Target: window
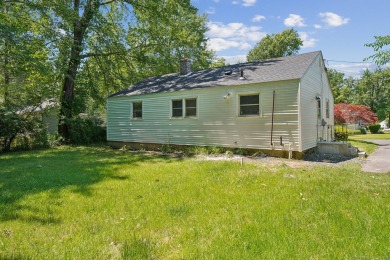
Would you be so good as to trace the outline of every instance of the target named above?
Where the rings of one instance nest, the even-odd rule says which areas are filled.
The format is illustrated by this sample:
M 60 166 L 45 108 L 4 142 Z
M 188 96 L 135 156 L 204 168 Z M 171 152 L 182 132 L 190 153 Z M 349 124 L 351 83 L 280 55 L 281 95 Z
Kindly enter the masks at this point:
M 326 118 L 329 118 L 330 117 L 329 104 L 329 100 L 326 100 Z
M 322 116 L 321 115 L 321 101 L 319 98 L 317 101 L 317 119 L 320 120 L 321 120 Z
M 239 97 L 240 99 L 240 110 L 239 115 L 242 116 L 247 116 L 260 115 L 259 96 L 259 94 L 254 94 L 256 95 L 243 95 Z
M 132 118 L 138 118 L 142 119 L 142 102 L 133 102 L 132 105 Z
M 196 117 L 196 99 L 185 99 L 185 108 L 186 106 L 185 115 L 187 117 Z
M 173 118 L 192 117 L 196 117 L 197 115 L 197 99 L 195 98 L 187 98 L 189 99 L 172 100 L 172 116 Z
M 181 100 L 172 100 L 172 117 L 183 117 L 183 101 Z

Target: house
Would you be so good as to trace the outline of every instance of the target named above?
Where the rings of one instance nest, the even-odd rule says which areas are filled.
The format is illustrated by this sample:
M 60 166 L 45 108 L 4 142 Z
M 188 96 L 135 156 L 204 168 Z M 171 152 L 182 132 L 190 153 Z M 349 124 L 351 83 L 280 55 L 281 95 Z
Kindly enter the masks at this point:
M 382 129 L 387 129 L 388 124 L 387 124 L 386 120 L 382 121 L 380 123 Z
M 53 97 L 52 99 L 48 99 L 43 101 L 37 105 L 35 106 L 30 106 L 19 111 L 18 113 L 25 114 L 30 114 L 35 116 L 41 119 L 43 123 L 47 126 L 47 133 L 51 134 L 57 131 L 58 121 L 58 102 Z
M 190 60 L 184 59 L 180 61 L 180 73 L 151 77 L 112 95 L 107 98 L 107 139 L 112 146 L 121 147 L 125 144 L 131 146 L 144 145 L 150 147 L 163 144 L 174 145 L 207 146 L 253 149 L 268 153 L 285 155 L 287 150 L 298 158 L 304 151 L 317 147 L 317 141 L 333 141 L 333 111 L 334 99 L 327 76 L 322 54 L 320 51 L 297 55 L 190 72 Z

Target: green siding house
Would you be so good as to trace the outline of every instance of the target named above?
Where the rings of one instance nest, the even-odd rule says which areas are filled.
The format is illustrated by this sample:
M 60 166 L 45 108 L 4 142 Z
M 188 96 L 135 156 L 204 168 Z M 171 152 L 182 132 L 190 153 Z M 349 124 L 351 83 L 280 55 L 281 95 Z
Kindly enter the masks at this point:
M 333 137 L 333 98 L 321 51 L 297 55 L 190 72 L 190 60 L 184 59 L 180 62 L 180 73 L 170 74 L 149 78 L 108 97 L 107 102 L 107 138 L 111 145 L 119 147 L 125 144 L 132 146 L 142 144 L 150 147 L 164 144 L 173 145 L 214 146 L 253 149 L 265 152 L 289 151 L 297 157 L 306 150 L 316 147 L 318 141 L 331 141 Z

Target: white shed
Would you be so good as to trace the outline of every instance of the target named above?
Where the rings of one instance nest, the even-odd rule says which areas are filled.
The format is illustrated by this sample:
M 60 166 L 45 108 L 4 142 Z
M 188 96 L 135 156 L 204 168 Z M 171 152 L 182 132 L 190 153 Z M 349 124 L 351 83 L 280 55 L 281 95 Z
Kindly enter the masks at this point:
M 180 73 L 152 77 L 138 83 L 108 97 L 107 102 L 107 140 L 114 146 L 132 145 L 136 146 L 140 144 L 152 146 L 166 144 L 171 145 L 214 146 L 252 149 L 269 152 L 292 150 L 295 157 L 299 157 L 304 151 L 316 147 L 318 141 L 331 141 L 333 137 L 333 96 L 327 76 L 321 51 L 297 55 L 191 72 L 189 68 L 189 60 L 182 60 Z

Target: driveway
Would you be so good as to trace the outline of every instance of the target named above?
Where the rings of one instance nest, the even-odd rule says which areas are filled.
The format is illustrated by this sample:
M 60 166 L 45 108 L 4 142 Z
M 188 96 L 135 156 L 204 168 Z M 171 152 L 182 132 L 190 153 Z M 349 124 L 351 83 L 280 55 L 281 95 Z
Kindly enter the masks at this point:
M 362 169 L 362 171 L 366 172 L 379 173 L 390 173 L 390 140 L 365 140 L 379 145 L 378 147 L 373 154 L 369 155 L 367 159 L 363 162 Z

